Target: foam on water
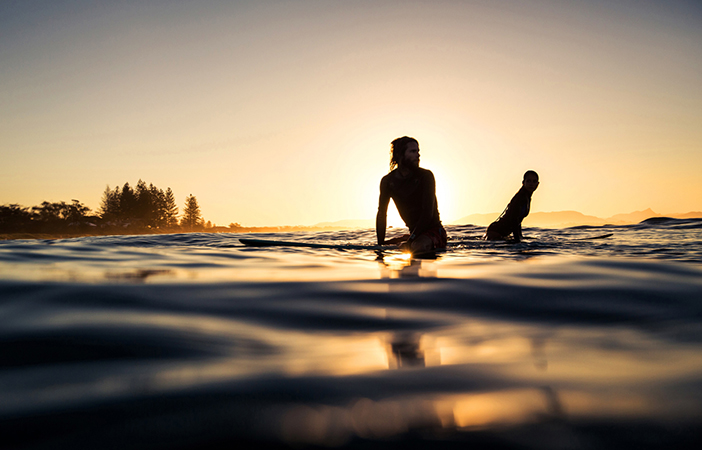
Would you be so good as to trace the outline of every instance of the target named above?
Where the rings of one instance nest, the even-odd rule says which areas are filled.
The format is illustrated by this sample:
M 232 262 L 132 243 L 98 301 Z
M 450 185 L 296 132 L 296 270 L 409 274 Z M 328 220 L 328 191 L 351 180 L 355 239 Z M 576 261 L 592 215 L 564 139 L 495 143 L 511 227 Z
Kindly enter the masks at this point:
M 196 234 L 98 237 L 48 241 L 8 241 L 0 243 L 0 433 L 7 448 L 225 448 L 235 444 L 252 445 L 351 447 L 602 448 L 699 448 L 702 419 L 702 247 L 700 220 L 655 220 L 629 227 L 581 227 L 563 230 L 527 229 L 534 239 L 518 244 L 478 241 L 483 228 L 469 226 L 449 227 L 449 235 L 460 244 L 433 260 L 413 260 L 398 252 L 343 251 L 296 248 L 245 248 L 234 234 Z M 373 244 L 373 230 L 357 232 L 258 234 L 258 238 L 363 244 Z M 587 240 L 606 233 L 615 233 L 611 238 Z

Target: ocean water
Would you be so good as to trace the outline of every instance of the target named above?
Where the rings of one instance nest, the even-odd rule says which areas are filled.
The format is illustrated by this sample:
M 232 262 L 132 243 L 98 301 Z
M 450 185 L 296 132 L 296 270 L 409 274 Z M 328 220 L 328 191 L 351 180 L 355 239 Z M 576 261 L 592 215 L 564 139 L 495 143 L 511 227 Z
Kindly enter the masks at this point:
M 539 449 L 702 448 L 702 220 L 651 219 L 638 225 L 524 230 L 530 238 L 519 244 L 480 241 L 484 227 L 449 226 L 450 248 L 432 259 L 413 259 L 397 251 L 243 247 L 238 238 L 249 237 L 329 243 L 374 244 L 374 230 L 261 234 L 188 234 L 91 237 L 57 240 L 0 241 L 0 448 L 25 449 L 169 449 L 278 447 L 283 448 L 470 448 Z

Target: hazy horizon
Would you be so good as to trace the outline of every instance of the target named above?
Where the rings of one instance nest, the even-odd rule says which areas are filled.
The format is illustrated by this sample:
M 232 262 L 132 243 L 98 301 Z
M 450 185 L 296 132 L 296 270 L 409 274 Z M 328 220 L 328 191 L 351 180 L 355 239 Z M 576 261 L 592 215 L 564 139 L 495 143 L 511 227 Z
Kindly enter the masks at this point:
M 614 220 L 620 223 L 637 223 L 647 218 L 654 217 L 680 217 L 700 213 L 693 218 L 702 218 L 702 211 L 670 212 L 663 212 L 653 211 L 650 207 L 643 210 L 627 212 L 621 212 L 605 217 L 601 217 L 574 210 L 548 211 L 532 211 L 524 220 L 525 226 L 539 226 L 529 224 L 530 222 L 534 223 L 535 216 L 552 215 L 572 215 L 595 219 L 604 222 L 610 220 Z M 375 217 L 370 218 L 340 219 L 311 223 L 272 223 L 251 225 L 234 220 L 227 220 L 218 223 L 211 220 L 204 212 L 202 216 L 203 222 L 211 222 L 212 226 L 227 227 L 234 222 L 244 228 L 267 227 L 334 227 L 340 224 L 364 223 L 363 227 L 374 227 Z M 458 218 L 447 220 L 442 216 L 442 223 L 446 225 L 464 224 L 468 218 L 479 217 L 484 220 L 471 224 L 480 225 L 487 225 L 498 218 L 501 212 L 495 211 L 487 213 L 481 212 L 466 214 Z M 401 220 L 390 224 L 393 227 L 405 227 Z M 99 215 L 98 208 L 91 208 L 89 215 Z M 182 216 L 183 205 L 179 205 L 178 217 Z M 18 205 L 27 209 L 37 205 Z M 17 202 L 9 202 L 5 204 L 17 204 Z M 639 219 L 626 219 L 632 217 L 639 217 Z M 390 209 L 394 208 L 391 201 Z M 586 222 L 572 224 L 586 224 Z
M 666 217 L 687 216 L 691 214 L 698 213 L 694 218 L 702 218 L 702 211 L 675 212 L 663 213 L 659 213 L 648 208 L 641 211 L 634 211 L 627 213 L 620 213 L 607 217 L 599 217 L 587 214 L 577 211 L 533 211 L 524 220 L 525 226 L 540 226 L 532 223 L 547 223 L 541 218 L 545 217 L 564 216 L 580 216 L 595 219 L 604 223 L 611 219 L 615 219 L 611 224 L 637 223 L 648 218 L 655 217 Z M 442 220 L 444 225 L 456 225 L 469 224 L 485 226 L 497 219 L 501 213 L 499 212 L 494 212 L 490 213 L 474 213 L 463 216 L 454 220 Z M 347 226 L 352 227 L 355 223 L 359 227 L 371 228 L 374 227 L 374 219 L 341 219 L 343 220 L 319 222 L 312 226 Z M 464 220 L 475 217 L 485 219 L 478 222 L 467 222 Z M 573 223 L 568 226 L 574 226 L 586 223 Z M 651 210 L 651 214 L 647 213 Z
M 388 170 L 390 140 L 406 134 L 419 139 L 422 166 L 435 173 L 440 214 L 449 223 L 475 211 L 501 211 L 519 187 L 525 169 L 538 171 L 542 183 L 532 200 L 532 211 L 574 210 L 600 217 L 647 209 L 676 213 L 702 209 L 702 48 L 702 3 L 695 1 L 501 1 L 378 1 L 328 2 L 320 0 L 206 1 L 101 2 L 30 0 L 0 3 L 0 100 L 0 204 L 17 203 L 26 206 L 77 199 L 95 211 L 105 188 L 143 180 L 173 191 L 181 211 L 187 194 L 196 195 L 205 219 L 222 226 L 234 221 L 249 226 L 315 223 L 376 215 L 379 180 Z M 391 206 L 389 224 L 402 225 Z

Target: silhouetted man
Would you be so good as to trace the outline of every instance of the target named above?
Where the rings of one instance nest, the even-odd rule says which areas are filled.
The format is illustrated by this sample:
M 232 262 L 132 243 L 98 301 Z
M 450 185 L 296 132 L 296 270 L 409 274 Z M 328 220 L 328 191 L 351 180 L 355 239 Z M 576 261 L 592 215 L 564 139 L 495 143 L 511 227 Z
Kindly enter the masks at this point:
M 511 234 L 516 242 L 522 241 L 522 234 L 521 225 L 524 218 L 529 214 L 532 195 L 539 185 L 539 178 L 537 173 L 532 170 L 528 170 L 523 177 L 522 187 L 513 197 L 508 205 L 498 219 L 489 225 L 483 238 L 486 240 L 492 240 L 505 239 Z
M 390 173 L 383 177 L 380 184 L 380 194 L 378 210 L 376 221 L 376 229 L 378 245 L 391 244 L 399 244 L 403 248 L 407 248 L 413 253 L 429 252 L 436 249 L 442 249 L 446 247 L 447 236 L 440 220 L 435 191 L 435 179 L 431 171 L 419 167 L 419 146 L 416 139 L 406 136 L 394 140 L 391 144 L 391 150 Z M 399 213 L 409 230 L 409 234 L 385 241 L 387 210 L 390 199 L 394 201 Z

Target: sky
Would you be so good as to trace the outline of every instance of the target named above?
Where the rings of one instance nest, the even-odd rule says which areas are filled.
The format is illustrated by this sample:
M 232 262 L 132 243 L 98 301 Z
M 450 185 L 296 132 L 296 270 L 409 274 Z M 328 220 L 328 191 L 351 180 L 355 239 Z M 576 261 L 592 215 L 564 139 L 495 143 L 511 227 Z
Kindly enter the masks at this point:
M 470 214 L 500 212 L 520 186 L 522 174 L 529 169 L 539 172 L 541 184 L 533 197 L 532 212 L 574 210 L 601 217 L 651 208 L 661 214 L 702 211 L 702 2 L 673 0 L 357 1 L 350 0 L 162 1 L 3 0 L 0 4 L 0 204 L 38 205 L 43 201 L 79 200 L 96 211 L 106 186 L 136 185 L 139 179 L 175 193 L 181 212 L 187 195 L 196 195 L 205 219 L 220 225 L 312 225 L 319 222 L 376 217 L 380 178 L 388 172 L 390 141 L 405 134 L 417 138 L 420 145 L 421 165 L 435 173 L 440 214 L 446 224 Z M 401 224 L 392 205 L 389 223 Z

